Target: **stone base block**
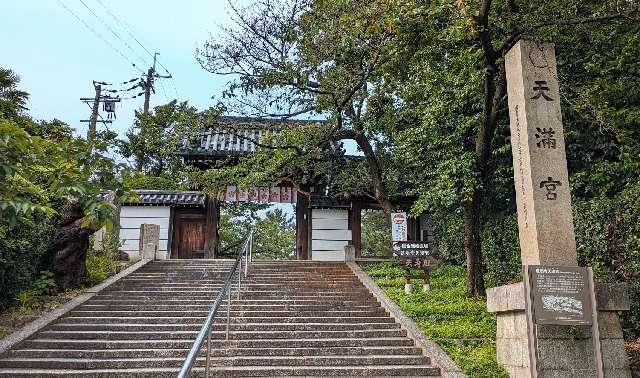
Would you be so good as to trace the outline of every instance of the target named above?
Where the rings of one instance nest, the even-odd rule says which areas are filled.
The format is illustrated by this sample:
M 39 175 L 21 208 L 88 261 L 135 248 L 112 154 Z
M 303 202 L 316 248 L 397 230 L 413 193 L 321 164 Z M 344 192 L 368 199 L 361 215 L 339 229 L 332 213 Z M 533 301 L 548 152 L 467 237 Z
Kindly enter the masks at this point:
M 597 377 L 597 370 L 591 326 L 571 326 L 535 325 L 537 366 L 538 377 L 553 378 L 558 377 Z M 487 289 L 487 311 L 497 313 L 496 349 L 498 362 L 503 365 L 511 377 L 526 378 L 531 377 L 527 320 L 525 311 L 524 288 L 522 283 Z M 605 377 L 630 378 L 631 376 L 625 351 L 623 338 L 617 311 L 629 309 L 629 303 L 623 288 L 617 285 L 596 285 L 597 294 L 598 326 Z

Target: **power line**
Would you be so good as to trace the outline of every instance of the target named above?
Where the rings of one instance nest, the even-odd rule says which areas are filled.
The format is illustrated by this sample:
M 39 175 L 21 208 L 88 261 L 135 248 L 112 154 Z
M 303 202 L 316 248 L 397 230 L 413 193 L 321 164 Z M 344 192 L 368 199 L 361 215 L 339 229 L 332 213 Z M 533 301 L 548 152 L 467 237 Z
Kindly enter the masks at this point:
M 103 24 L 108 30 L 128 48 L 134 55 L 146 65 L 147 63 L 125 40 L 121 38 L 119 34 L 116 32 L 91 9 L 83 0 L 79 0 L 89 12 Z
M 143 71 L 139 68 L 126 56 L 118 49 L 114 46 L 97 32 L 88 24 L 69 8 L 60 0 L 56 1 L 67 11 L 80 22 L 89 30 L 106 44 L 134 67 L 143 73 Z
M 96 0 L 107 12 L 112 18 L 118 22 L 129 35 L 132 38 L 145 50 L 150 57 L 154 58 L 154 54 L 149 51 L 133 34 L 127 24 L 119 19 L 114 13 L 107 8 L 101 0 Z M 171 75 L 167 68 L 158 61 L 157 63 L 163 68 L 168 75 Z
M 172 88 L 177 98 L 179 97 L 178 91 L 175 84 L 175 79 L 168 70 L 161 62 L 157 60 L 156 54 L 151 53 L 151 51 L 143 44 L 140 41 L 133 33 L 131 29 L 128 24 L 124 21 L 120 20 L 120 18 L 104 4 L 102 0 L 96 0 L 104 9 L 125 31 L 140 47 L 162 67 L 168 76 L 170 76 Z

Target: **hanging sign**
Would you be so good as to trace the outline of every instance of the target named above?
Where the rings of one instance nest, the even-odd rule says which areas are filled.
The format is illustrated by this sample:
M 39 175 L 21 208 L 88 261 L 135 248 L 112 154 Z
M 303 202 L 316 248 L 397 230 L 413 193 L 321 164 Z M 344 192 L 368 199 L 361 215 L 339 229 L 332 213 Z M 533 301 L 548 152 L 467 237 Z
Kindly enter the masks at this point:
M 245 187 L 245 189 L 239 189 L 238 192 L 238 202 L 246 202 L 248 199 L 248 191 Z
M 280 188 L 278 187 L 272 187 L 270 193 L 270 199 L 269 197 L 270 202 L 280 202 Z
M 225 191 L 222 191 L 219 196 L 219 200 L 229 202 L 242 202 L 251 201 L 265 203 L 273 202 L 276 203 L 295 203 L 296 199 L 296 194 L 294 189 L 290 187 L 275 187 L 269 188 L 265 187 L 261 188 L 238 188 L 235 186 L 228 186 Z
M 226 192 L 225 201 L 230 202 L 236 202 L 237 200 L 237 190 L 235 186 L 228 186 Z
M 396 242 L 399 241 L 407 241 L 407 216 L 405 212 L 399 212 L 397 213 L 391 213 L 392 241 Z

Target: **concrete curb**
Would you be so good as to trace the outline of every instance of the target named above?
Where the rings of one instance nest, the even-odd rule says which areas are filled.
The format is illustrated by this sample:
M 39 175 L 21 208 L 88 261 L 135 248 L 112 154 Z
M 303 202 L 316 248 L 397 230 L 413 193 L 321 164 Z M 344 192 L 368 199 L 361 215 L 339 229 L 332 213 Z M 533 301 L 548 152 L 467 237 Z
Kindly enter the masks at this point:
M 115 275 L 107 279 L 101 283 L 88 289 L 82 294 L 66 303 L 62 306 L 46 313 L 42 315 L 38 318 L 0 340 L 0 355 L 22 341 L 28 338 L 40 330 L 91 298 L 99 292 L 122 278 L 134 272 L 152 260 L 141 260 Z
M 347 264 L 363 284 L 376 298 L 382 305 L 401 326 L 416 343 L 418 347 L 422 348 L 425 354 L 430 357 L 433 363 L 438 366 L 441 370 L 442 377 L 451 378 L 462 378 L 466 376 L 450 357 L 441 349 L 439 345 L 428 339 L 416 323 L 405 315 L 402 311 L 384 292 L 355 262 L 347 262 Z

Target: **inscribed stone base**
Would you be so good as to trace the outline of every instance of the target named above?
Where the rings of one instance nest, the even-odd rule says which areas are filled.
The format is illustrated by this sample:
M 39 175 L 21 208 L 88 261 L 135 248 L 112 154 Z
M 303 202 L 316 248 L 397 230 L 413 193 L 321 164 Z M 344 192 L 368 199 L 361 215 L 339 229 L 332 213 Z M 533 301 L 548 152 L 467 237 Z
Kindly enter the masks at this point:
M 156 224 L 148 224 L 144 223 L 140 227 L 139 252 L 141 257 L 145 259 L 156 259 L 156 253 L 159 248 L 159 242 L 160 226 Z
M 531 377 L 529 361 L 529 348 L 523 284 L 519 283 L 487 289 L 487 311 L 497 313 L 496 349 L 498 362 L 505 367 L 511 377 L 524 378 Z M 538 378 L 570 377 L 597 377 L 591 330 L 591 326 L 569 326 L 539 325 L 536 330 L 537 338 Z M 629 303 L 622 286 L 596 284 L 598 311 L 598 323 L 605 378 L 631 378 L 621 327 L 616 311 L 628 310 Z

